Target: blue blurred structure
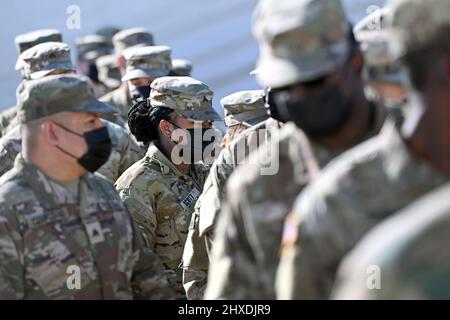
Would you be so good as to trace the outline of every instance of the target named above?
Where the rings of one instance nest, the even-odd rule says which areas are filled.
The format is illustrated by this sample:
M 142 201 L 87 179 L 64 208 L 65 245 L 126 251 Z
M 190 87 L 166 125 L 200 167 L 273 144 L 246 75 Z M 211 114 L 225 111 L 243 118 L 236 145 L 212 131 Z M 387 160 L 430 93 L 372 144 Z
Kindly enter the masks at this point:
M 75 38 L 92 33 L 97 29 L 106 25 L 112 25 L 124 28 L 139 26 L 145 27 L 154 34 L 156 43 L 172 46 L 173 57 L 192 60 L 194 64 L 193 76 L 207 83 L 215 93 L 214 103 L 218 108 L 220 98 L 236 91 L 260 88 L 249 72 L 254 69 L 258 53 L 258 47 L 251 33 L 251 16 L 257 0 L 133 0 L 124 1 L 112 0 L 98 0 L 94 1 L 82 0 L 42 0 L 38 1 L 20 0 L 3 0 L 0 15 L 0 38 L 1 48 L 0 57 L 2 62 L 0 66 L 0 109 L 15 105 L 15 90 L 21 78 L 14 69 L 17 56 L 14 44 L 14 37 L 18 34 L 41 28 L 57 28 L 63 33 L 64 41 L 74 49 Z M 384 0 L 345 0 L 344 2 L 351 21 L 355 22 L 367 14 L 368 7 L 372 5 L 382 6 Z M 68 30 L 66 23 L 69 16 L 66 12 L 70 5 L 78 5 L 81 10 L 81 29 Z

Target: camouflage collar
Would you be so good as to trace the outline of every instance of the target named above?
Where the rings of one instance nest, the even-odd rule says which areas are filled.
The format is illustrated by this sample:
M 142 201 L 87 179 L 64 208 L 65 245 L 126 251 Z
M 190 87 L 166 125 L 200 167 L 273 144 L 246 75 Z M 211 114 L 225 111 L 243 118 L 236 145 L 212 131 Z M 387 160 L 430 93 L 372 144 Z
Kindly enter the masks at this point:
M 176 167 L 159 149 L 156 145 L 152 143 L 149 147 L 147 151 L 146 156 L 152 162 L 160 167 L 160 173 L 167 175 L 174 175 L 178 176 L 187 177 L 176 168 Z M 200 181 L 202 178 L 202 176 L 206 176 L 209 170 L 209 168 L 202 164 L 192 164 L 189 175 L 192 179 Z
M 153 142 L 152 144 L 150 144 L 148 149 L 146 155 L 151 161 L 158 164 L 158 165 L 161 169 L 161 173 L 166 174 L 172 173 L 178 175 L 182 175 L 182 174 L 176 167 L 159 149 Z
M 58 184 L 35 166 L 24 159 L 21 153 L 15 159 L 14 169 L 21 173 L 27 185 L 29 185 L 33 192 L 40 201 L 41 199 L 41 206 L 48 208 L 52 208 L 60 205 L 65 202 L 65 196 L 63 188 L 55 188 Z M 80 186 L 79 193 L 81 198 L 82 182 L 86 182 L 85 175 L 80 178 Z

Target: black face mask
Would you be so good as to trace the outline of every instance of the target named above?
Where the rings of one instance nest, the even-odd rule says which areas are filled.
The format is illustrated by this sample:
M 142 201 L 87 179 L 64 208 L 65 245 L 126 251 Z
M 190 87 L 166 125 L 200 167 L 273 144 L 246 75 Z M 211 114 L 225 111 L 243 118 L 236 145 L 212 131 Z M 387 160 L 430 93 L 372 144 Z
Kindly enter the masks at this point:
M 206 149 L 209 145 L 215 144 L 216 137 L 213 135 L 209 141 L 204 139 L 205 133 L 209 130 L 214 130 L 211 128 L 181 128 L 173 123 L 169 122 L 174 126 L 179 129 L 186 131 L 189 133 L 187 144 L 188 146 L 187 148 L 191 154 L 187 155 L 187 156 L 190 162 L 191 163 L 208 160 L 204 158 L 204 153 Z M 180 155 L 184 159 L 186 155 L 182 151 Z M 213 150 L 211 153 L 212 158 L 216 156 L 216 155 Z M 197 141 L 200 137 L 201 141 Z M 185 150 L 184 147 L 181 151 Z
M 352 105 L 344 98 L 338 85 L 334 85 L 325 88 L 313 93 L 302 99 L 295 99 L 287 90 L 273 93 L 273 103 L 281 119 L 288 119 L 292 121 L 308 135 L 312 138 L 318 139 L 330 136 L 337 132 L 346 121 L 352 109 Z
M 140 86 L 133 89 L 130 93 L 131 98 L 134 104 L 145 100 L 150 96 L 151 89 L 149 85 L 145 85 L 147 86 Z
M 265 102 L 265 106 L 266 110 L 270 117 L 278 121 L 282 122 L 286 122 L 287 120 L 287 115 L 284 116 L 280 115 L 279 111 L 276 106 L 274 99 L 275 92 L 271 90 L 266 91 Z
M 72 154 L 61 148 L 58 145 L 57 148 L 66 154 L 77 160 L 78 163 L 89 172 L 95 172 L 103 165 L 108 161 L 112 148 L 110 137 L 108 131 L 106 127 L 95 129 L 85 133 L 82 135 L 71 130 L 55 122 L 58 126 L 70 133 L 84 138 L 86 142 L 88 147 L 88 151 L 80 158 L 78 158 Z
M 89 66 L 88 74 L 87 75 L 93 82 L 97 83 L 101 82 L 100 81 L 98 77 L 98 71 L 97 67 L 95 63 L 90 63 Z

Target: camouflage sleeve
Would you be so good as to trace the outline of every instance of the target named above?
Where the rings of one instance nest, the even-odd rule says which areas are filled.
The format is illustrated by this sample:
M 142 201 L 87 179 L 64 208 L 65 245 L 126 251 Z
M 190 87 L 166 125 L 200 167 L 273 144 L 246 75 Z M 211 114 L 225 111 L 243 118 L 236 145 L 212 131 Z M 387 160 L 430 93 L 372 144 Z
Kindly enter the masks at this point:
M 157 300 L 174 299 L 176 295 L 172 288 L 170 286 L 167 279 L 164 274 L 163 270 L 163 266 L 158 256 L 147 246 L 146 246 L 141 234 L 137 231 L 136 233 L 137 227 L 133 222 L 134 248 L 134 252 L 136 260 L 133 271 L 132 282 L 133 295 L 135 299 L 148 299 Z
M 364 209 L 357 201 L 353 201 L 351 195 L 330 191 L 325 191 L 322 185 L 315 185 L 319 188 L 306 189 L 299 197 L 293 211 L 287 218 L 284 226 L 281 249 L 281 259 L 278 267 L 276 284 L 277 298 L 282 299 L 328 299 L 331 293 L 336 271 L 341 259 L 353 246 L 359 239 L 361 231 L 366 229 L 367 221 L 364 220 Z M 329 182 L 324 179 L 324 183 Z
M 121 151 L 122 156 L 120 160 L 118 175 L 119 177 L 130 167 L 144 156 L 140 147 L 131 136 L 127 133 L 127 138 L 124 142 Z
M 19 230 L 19 224 L 15 219 L 5 214 L 5 210 L 2 210 L 0 217 L 0 300 L 9 299 L 23 299 L 24 295 L 24 272 L 22 264 L 23 256 L 23 246 Z
M 183 284 L 188 300 L 201 300 L 203 297 L 205 288 L 209 261 L 208 258 L 204 240 L 199 236 L 199 217 L 198 206 L 192 216 L 188 234 L 183 254 Z
M 205 299 L 211 300 L 222 299 L 228 299 L 237 300 L 258 298 L 255 296 L 249 296 L 249 288 L 259 288 L 259 283 L 255 273 L 254 262 L 249 254 L 251 252 L 250 245 L 245 237 L 241 237 L 246 233 L 243 229 L 244 224 L 241 218 L 243 216 L 233 214 L 232 210 L 228 203 L 225 203 L 218 219 L 215 231 L 214 245 L 212 251 L 207 288 L 205 294 Z
M 136 184 L 123 189 L 119 188 L 118 192 L 121 199 L 127 208 L 137 228 L 141 233 L 147 246 L 150 248 L 154 248 L 157 222 L 156 215 L 154 211 L 154 206 L 155 202 L 153 198 L 153 194 L 148 192 L 147 187 L 147 183 L 143 180 L 144 186 L 139 185 L 142 182 L 137 179 Z
M 209 258 L 212 242 L 214 235 L 214 227 L 220 211 L 225 182 L 233 170 L 233 163 L 232 156 L 228 149 L 224 149 L 212 166 L 205 183 L 203 192 L 196 204 L 196 209 L 192 216 L 187 239 L 183 255 L 183 283 L 188 299 L 193 300 L 197 300 L 202 299 L 206 288 L 207 277 L 209 265 Z
M 0 177 L 6 173 L 7 171 L 11 170 L 14 165 L 14 161 L 16 157 L 17 153 L 13 152 L 10 151 L 8 147 L 1 143 L 0 144 Z

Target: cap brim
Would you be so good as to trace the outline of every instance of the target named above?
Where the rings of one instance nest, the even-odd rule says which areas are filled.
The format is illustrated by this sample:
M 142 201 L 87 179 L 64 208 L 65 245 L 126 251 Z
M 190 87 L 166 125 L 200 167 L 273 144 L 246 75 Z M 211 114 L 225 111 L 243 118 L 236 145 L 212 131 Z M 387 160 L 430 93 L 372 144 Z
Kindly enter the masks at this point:
M 139 69 L 135 69 L 128 72 L 123 76 L 121 80 L 123 81 L 127 81 L 140 78 L 156 78 L 166 76 L 169 74 L 170 70 L 151 70 Z
M 223 121 L 223 119 L 212 107 L 210 108 L 203 109 L 197 110 L 175 110 L 176 113 L 191 121 Z
M 80 57 L 86 60 L 90 61 L 95 60 L 102 56 L 110 54 L 111 52 L 110 48 L 104 48 L 102 49 L 90 51 L 80 55 Z
M 19 58 L 16 62 L 15 66 L 15 70 L 18 71 L 23 68 L 25 63 L 24 62 L 23 60 Z
M 260 73 L 260 69 L 259 68 L 255 68 L 255 69 L 249 72 L 249 75 L 256 75 Z
M 243 121 L 242 123 L 247 125 L 252 126 L 256 125 L 268 119 L 269 117 L 270 116 L 266 114 L 256 118 Z
M 118 113 L 117 109 L 102 102 L 98 100 L 94 99 L 89 102 L 85 104 L 81 105 L 79 105 L 76 109 L 78 110 L 71 110 L 73 111 L 81 111 L 88 112 L 105 114 Z
M 285 57 L 281 58 L 273 55 L 270 50 L 263 50 L 259 59 L 257 67 L 258 72 L 256 75 L 258 82 L 265 87 L 278 88 L 287 86 L 299 82 L 305 82 L 313 80 L 330 73 L 335 70 L 338 66 L 342 65 L 348 56 L 350 45 L 346 42 L 336 44 L 328 50 L 322 50 L 306 57 Z
M 30 79 L 34 80 L 42 78 L 57 70 L 59 70 L 71 72 L 71 71 L 75 72 L 76 70 L 74 66 L 70 63 L 63 63 L 59 64 L 51 65 L 49 69 L 45 70 L 43 70 L 32 73 L 29 75 Z

